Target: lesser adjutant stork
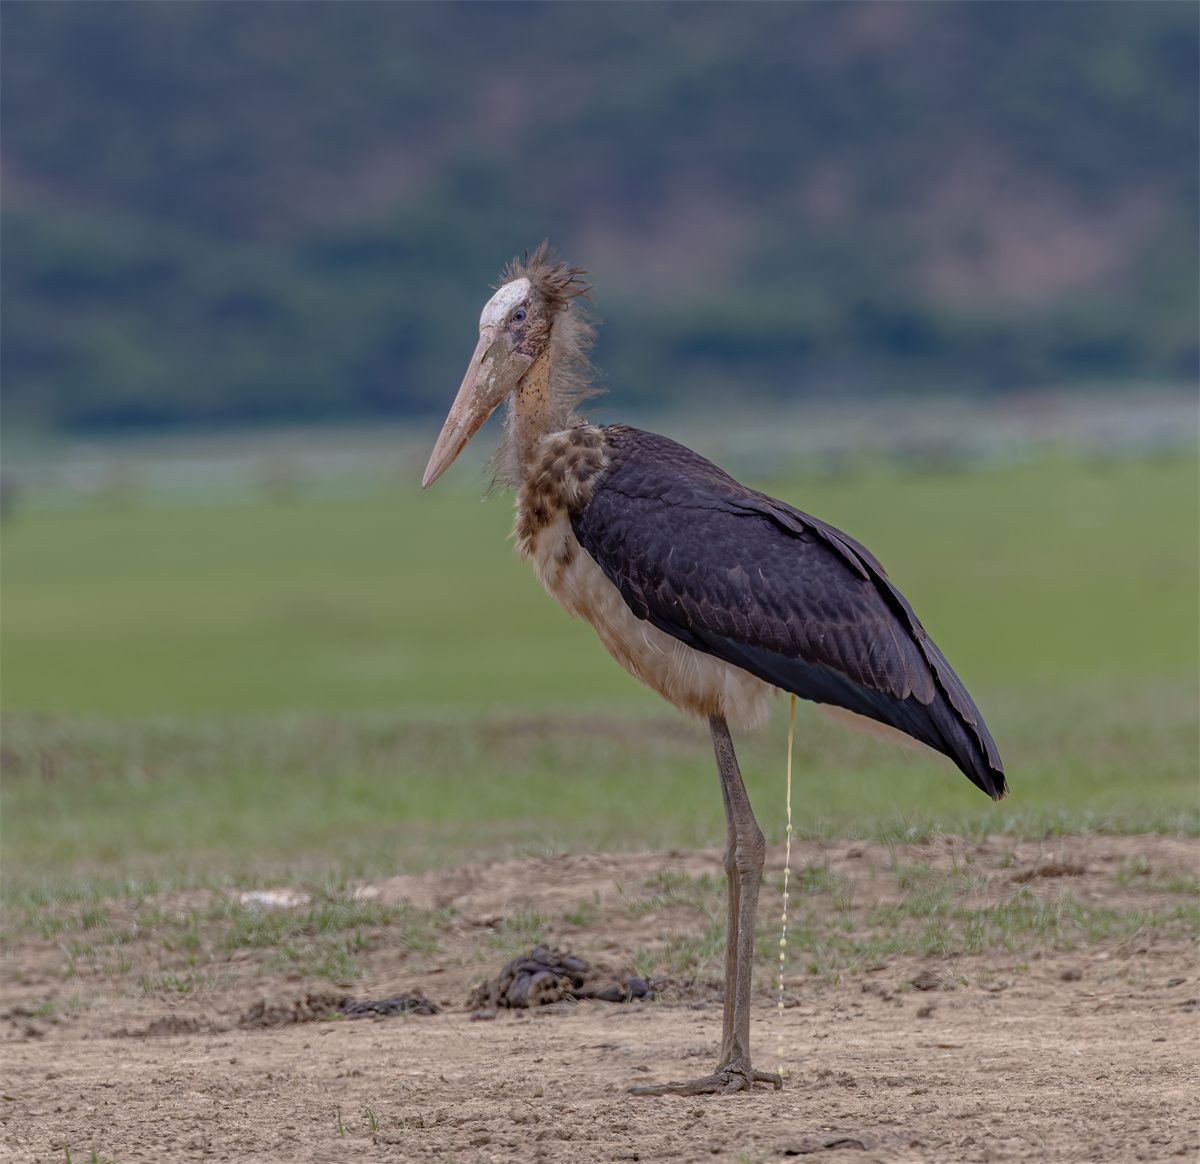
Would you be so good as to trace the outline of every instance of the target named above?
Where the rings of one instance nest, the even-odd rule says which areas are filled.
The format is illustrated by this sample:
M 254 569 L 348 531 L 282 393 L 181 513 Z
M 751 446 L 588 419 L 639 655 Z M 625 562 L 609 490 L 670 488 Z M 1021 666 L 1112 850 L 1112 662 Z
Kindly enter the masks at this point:
M 1007 790 L 1000 755 L 971 696 L 873 555 L 846 534 L 780 501 L 744 486 L 703 457 L 667 438 L 621 425 L 593 426 L 575 410 L 589 392 L 588 352 L 594 332 L 576 300 L 587 291 L 582 270 L 557 261 L 545 245 L 510 264 L 480 317 L 478 344 L 425 471 L 423 488 L 437 480 L 497 407 L 508 400 L 507 424 L 495 467 L 499 481 L 517 489 L 515 535 L 518 552 L 531 561 L 546 590 L 571 614 L 588 620 L 617 662 L 675 706 L 709 721 L 727 821 L 728 922 L 722 1043 L 715 1072 L 695 1081 L 634 1088 L 643 1094 L 733 1092 L 761 1082 L 781 1087 L 781 1078 L 752 1066 L 749 1035 L 756 910 L 766 847 L 739 771 L 728 726 L 751 727 L 762 723 L 778 690 L 859 715 L 901 732 L 949 756 L 974 784 L 997 801 Z

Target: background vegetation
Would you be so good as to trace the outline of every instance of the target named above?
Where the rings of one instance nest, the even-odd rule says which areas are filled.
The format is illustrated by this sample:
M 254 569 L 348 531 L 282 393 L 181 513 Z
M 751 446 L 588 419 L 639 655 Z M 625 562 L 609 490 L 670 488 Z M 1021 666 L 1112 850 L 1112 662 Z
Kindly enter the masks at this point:
M 606 328 L 599 360 L 626 399 L 685 402 L 745 394 L 830 397 L 887 392 L 999 392 L 1048 384 L 1193 380 L 1196 368 L 1197 7 L 1181 3 L 677 5 L 527 4 L 254 5 L 82 3 L 8 5 L 3 49 L 5 405 L 8 422 L 80 428 L 415 414 L 442 407 L 487 285 L 506 258 L 546 235 L 594 273 Z

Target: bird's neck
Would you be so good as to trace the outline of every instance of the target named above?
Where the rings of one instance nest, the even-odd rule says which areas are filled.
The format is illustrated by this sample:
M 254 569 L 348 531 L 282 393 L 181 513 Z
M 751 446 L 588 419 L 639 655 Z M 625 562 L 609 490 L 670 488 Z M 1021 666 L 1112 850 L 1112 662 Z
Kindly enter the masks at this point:
M 561 426 L 560 409 L 556 409 L 552 386 L 550 351 L 548 347 L 533 363 L 510 398 L 507 440 L 511 443 L 511 450 L 520 478 L 524 477 L 529 469 L 542 437 Z
M 492 465 L 494 484 L 515 488 L 524 481 L 537 461 L 538 449 L 547 435 L 574 427 L 582 422 L 577 408 L 581 401 L 596 393 L 591 387 L 591 369 L 587 356 L 593 333 L 587 319 L 575 310 L 558 315 L 548 344 L 530 367 L 509 399 L 504 438 Z

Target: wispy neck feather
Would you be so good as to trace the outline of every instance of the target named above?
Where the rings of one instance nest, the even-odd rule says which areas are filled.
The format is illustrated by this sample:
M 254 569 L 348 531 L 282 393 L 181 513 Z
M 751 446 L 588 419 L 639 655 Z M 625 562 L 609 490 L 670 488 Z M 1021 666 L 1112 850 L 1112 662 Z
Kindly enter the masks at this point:
M 563 430 L 582 421 L 577 408 L 585 400 L 602 392 L 592 384 L 594 371 L 588 356 L 595 337 L 595 327 L 576 300 L 557 314 L 550 335 L 548 350 L 548 386 L 544 396 L 523 404 L 520 387 L 509 398 L 502 441 L 491 463 L 492 489 L 517 487 L 523 478 L 529 453 L 544 434 Z M 540 359 L 526 376 L 538 375 Z

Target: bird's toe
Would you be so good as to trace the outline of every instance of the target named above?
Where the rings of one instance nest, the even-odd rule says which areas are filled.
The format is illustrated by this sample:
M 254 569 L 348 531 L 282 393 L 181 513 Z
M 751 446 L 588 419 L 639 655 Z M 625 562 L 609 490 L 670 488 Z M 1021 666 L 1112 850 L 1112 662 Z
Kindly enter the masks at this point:
M 632 1086 L 628 1089 L 630 1094 L 641 1096 L 662 1096 L 669 1095 L 692 1096 L 708 1094 L 729 1095 L 752 1089 L 758 1083 L 768 1083 L 776 1090 L 782 1089 L 783 1083 L 780 1075 L 756 1070 L 748 1065 L 732 1064 L 721 1067 L 711 1075 L 688 1081 L 676 1081 L 660 1084 L 644 1084 Z

